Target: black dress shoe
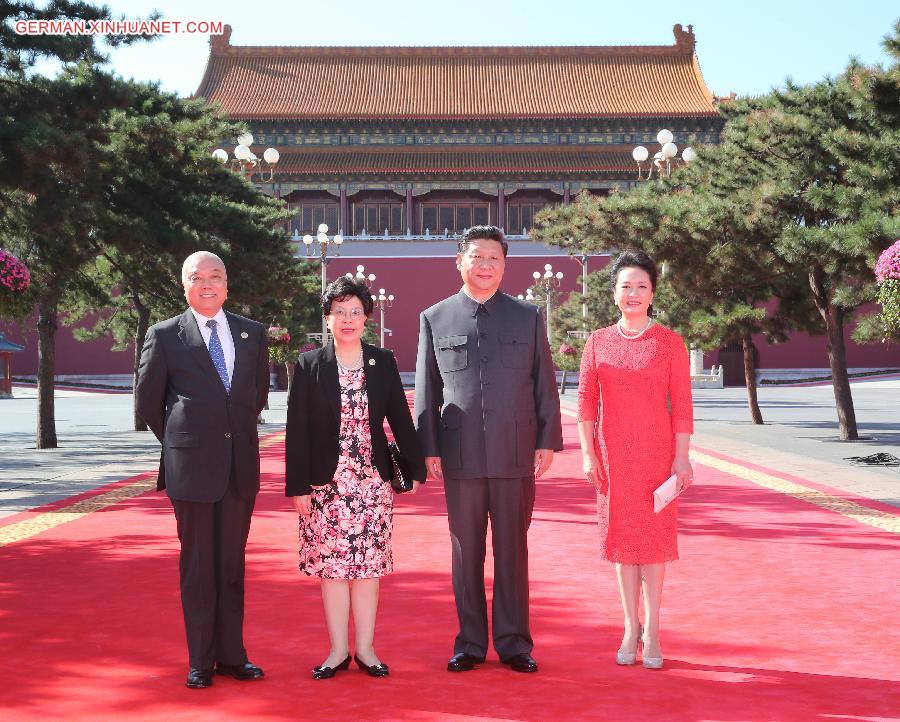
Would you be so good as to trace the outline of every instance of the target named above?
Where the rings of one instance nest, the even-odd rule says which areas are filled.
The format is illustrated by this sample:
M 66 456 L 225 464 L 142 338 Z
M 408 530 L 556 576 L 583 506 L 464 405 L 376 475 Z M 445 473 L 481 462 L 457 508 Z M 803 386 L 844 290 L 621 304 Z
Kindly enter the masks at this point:
M 504 664 L 509 666 L 515 671 L 525 673 L 533 673 L 538 671 L 538 665 L 531 655 L 526 653 L 521 653 L 500 661 Z
M 484 663 L 485 657 L 478 657 L 461 652 L 454 655 L 448 662 L 447 667 L 448 671 L 455 672 L 459 672 L 470 671 L 474 669 L 476 665 Z
M 360 660 L 358 656 L 354 655 L 354 659 L 360 670 L 365 671 L 369 676 L 376 677 L 385 677 L 389 675 L 389 670 L 387 664 L 381 663 L 374 665 L 367 665 Z M 349 656 L 347 661 L 349 662 Z
M 213 683 L 213 674 L 212 670 L 193 668 L 191 667 L 185 683 L 188 688 L 197 689 L 210 687 Z
M 312 669 L 312 678 L 318 680 L 328 679 L 334 677 L 337 671 L 346 671 L 349 667 L 351 661 L 351 657 L 348 653 L 348 657 L 335 667 L 323 666 L 318 666 Z
M 248 661 L 241 665 L 230 665 L 218 663 L 215 670 L 217 674 L 224 675 L 228 675 L 238 680 L 244 681 L 260 679 L 264 677 L 264 673 L 262 669 Z

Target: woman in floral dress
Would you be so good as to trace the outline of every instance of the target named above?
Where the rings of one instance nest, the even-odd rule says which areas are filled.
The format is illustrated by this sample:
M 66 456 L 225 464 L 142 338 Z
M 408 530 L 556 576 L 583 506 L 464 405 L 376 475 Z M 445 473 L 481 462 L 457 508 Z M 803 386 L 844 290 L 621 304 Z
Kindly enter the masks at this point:
M 585 475 L 598 489 L 598 518 L 605 559 L 615 563 L 624 613 L 624 637 L 616 659 L 619 664 L 634 664 L 640 640 L 643 644 L 642 664 L 657 670 L 664 664 L 659 642 L 659 613 L 666 562 L 677 559 L 677 500 L 654 514 L 653 491 L 673 473 L 682 489 L 692 482 L 692 470 L 687 456 L 693 424 L 689 363 L 684 341 L 678 334 L 656 323 L 649 315 L 657 280 L 657 266 L 645 252 L 625 251 L 614 261 L 612 269 L 614 297 L 622 316 L 615 325 L 595 331 L 587 341 L 582 355 L 578 409 L 579 431 Z M 643 628 L 637 615 L 642 591 L 645 611 Z
M 289 396 L 286 441 L 286 490 L 299 514 L 299 571 L 320 578 L 331 649 L 323 663 L 312 670 L 314 679 L 327 679 L 350 666 L 348 621 L 352 609 L 355 632 L 355 659 L 359 668 L 376 677 L 386 676 L 389 668 L 379 660 L 373 645 L 380 579 L 393 571 L 391 541 L 393 492 L 390 482 L 393 473 L 383 423 L 386 417 L 413 479 L 425 480 L 425 467 L 393 353 L 360 342 L 366 321 L 374 305 L 366 284 L 344 277 L 328 285 L 321 304 L 335 343 L 305 354 L 298 361 Z M 414 481 L 413 494 L 420 481 Z

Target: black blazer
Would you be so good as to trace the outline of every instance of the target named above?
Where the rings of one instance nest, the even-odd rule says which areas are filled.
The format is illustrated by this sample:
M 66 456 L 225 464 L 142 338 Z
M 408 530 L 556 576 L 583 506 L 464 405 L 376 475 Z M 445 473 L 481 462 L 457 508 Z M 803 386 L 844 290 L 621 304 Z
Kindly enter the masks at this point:
M 224 497 L 233 474 L 242 497 L 249 499 L 258 492 L 260 463 L 257 418 L 267 401 L 269 377 L 268 352 L 265 329 L 259 322 L 225 311 L 235 348 L 235 360 L 230 394 L 226 390 L 217 373 L 192 312 L 188 309 L 180 316 L 163 321 L 151 327 L 145 337 L 135 390 L 136 410 L 162 444 L 157 489 L 165 489 L 172 500 L 212 503 Z
M 333 344 L 302 354 L 296 366 L 289 395 L 287 412 L 285 496 L 309 495 L 312 486 L 324 486 L 332 483 L 339 459 L 340 393 L 337 363 Z M 390 480 L 393 475 L 383 423 L 386 417 L 402 455 L 408 463 L 413 479 L 425 481 L 426 468 L 394 356 L 391 351 L 363 343 L 363 366 L 366 383 L 374 465 L 383 479 Z

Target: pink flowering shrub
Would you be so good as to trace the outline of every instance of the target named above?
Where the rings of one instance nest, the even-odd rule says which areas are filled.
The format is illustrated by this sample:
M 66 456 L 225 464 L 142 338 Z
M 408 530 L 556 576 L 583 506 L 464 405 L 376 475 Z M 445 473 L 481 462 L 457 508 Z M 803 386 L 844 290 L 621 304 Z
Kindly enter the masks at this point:
M 580 350 L 574 346 L 567 343 L 562 343 L 553 355 L 554 362 L 557 368 L 564 371 L 577 371 L 580 365 Z
M 884 321 L 886 336 L 900 337 L 900 240 L 898 240 L 881 254 L 875 266 L 875 276 L 879 285 L 877 299 L 882 307 L 881 315 Z
M 31 283 L 31 278 L 29 270 L 25 263 L 7 251 L 0 249 L 0 317 L 21 318 L 27 315 L 33 308 L 32 300 L 27 292 Z
M 267 331 L 268 345 L 281 345 L 289 343 L 291 339 L 289 332 L 284 327 L 274 326 L 269 327 Z
M 900 280 L 900 240 L 897 240 L 894 244 L 885 250 L 880 256 L 875 267 L 875 274 L 877 282 L 880 284 L 889 279 Z
M 287 329 L 283 327 L 272 325 L 267 330 L 267 340 L 270 360 L 279 364 L 294 360 L 294 354 L 290 347 L 291 336 Z
M 11 293 L 24 293 L 30 285 L 30 274 L 26 265 L 15 256 L 0 248 L 0 288 Z

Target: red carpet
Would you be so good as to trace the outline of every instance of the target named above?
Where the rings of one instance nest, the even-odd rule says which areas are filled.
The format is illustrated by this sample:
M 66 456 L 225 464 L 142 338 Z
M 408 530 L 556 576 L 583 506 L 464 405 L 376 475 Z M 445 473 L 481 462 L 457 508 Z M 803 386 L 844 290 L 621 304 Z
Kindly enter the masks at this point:
M 265 668 L 267 679 L 249 684 L 219 677 L 211 690 L 192 691 L 182 687 L 187 665 L 178 593 L 176 523 L 165 495 L 146 493 L 0 549 L 0 647 L 3 651 L 0 719 L 449 720 L 900 720 L 900 675 L 896 660 L 896 613 L 900 606 L 900 537 L 703 466 L 682 505 L 681 560 L 669 566 L 663 613 L 664 672 L 614 665 L 621 617 L 613 566 L 598 560 L 592 489 L 581 482 L 573 420 L 564 416 L 567 447 L 540 485 L 530 538 L 533 630 L 540 673 L 521 676 L 501 666 L 493 655 L 479 671 L 455 675 L 443 671 L 456 628 L 449 576 L 450 550 L 441 488 L 432 482 L 417 496 L 397 500 L 394 575 L 384 580 L 376 648 L 393 673 L 378 681 L 354 671 L 325 682 L 312 682 L 308 671 L 325 656 L 327 644 L 317 583 L 296 573 L 296 518 L 280 491 L 281 445 L 264 451 L 265 480 L 249 542 L 246 637 L 251 659 Z

